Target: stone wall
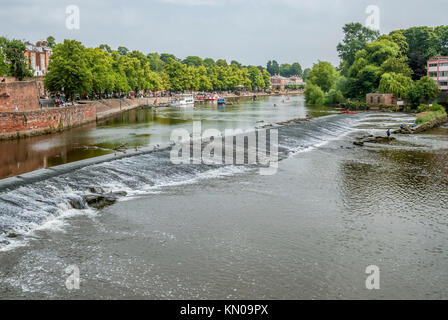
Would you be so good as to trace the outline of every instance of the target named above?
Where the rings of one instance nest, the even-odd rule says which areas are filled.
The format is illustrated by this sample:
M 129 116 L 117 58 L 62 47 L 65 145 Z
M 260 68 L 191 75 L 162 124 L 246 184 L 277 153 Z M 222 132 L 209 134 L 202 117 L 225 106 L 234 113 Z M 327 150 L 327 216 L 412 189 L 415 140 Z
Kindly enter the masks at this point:
M 69 106 L 61 108 L 55 108 L 41 109 L 33 111 L 19 112 L 0 112 L 0 139 L 5 139 L 29 136 L 59 131 L 68 128 L 81 125 L 96 120 L 96 108 L 94 104 L 85 104 L 87 105 Z
M 39 95 L 37 86 L 36 81 L 17 81 L 15 82 L 0 82 L 0 111 L 7 112 L 16 110 L 16 105 L 19 112 L 37 110 L 39 107 L 38 101 Z

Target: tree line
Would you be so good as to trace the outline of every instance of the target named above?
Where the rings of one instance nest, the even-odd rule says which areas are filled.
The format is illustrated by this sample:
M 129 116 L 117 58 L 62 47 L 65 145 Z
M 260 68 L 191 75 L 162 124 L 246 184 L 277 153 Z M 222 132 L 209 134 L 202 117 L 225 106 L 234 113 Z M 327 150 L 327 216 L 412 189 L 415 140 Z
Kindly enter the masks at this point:
M 284 77 L 298 76 L 303 77 L 303 71 L 301 66 L 299 62 L 295 62 L 291 64 L 286 63 L 279 65 L 279 63 L 275 60 L 271 60 L 267 62 L 267 68 L 266 68 L 270 75 L 280 75 Z
M 439 90 L 434 81 L 426 76 L 426 65 L 429 58 L 439 55 L 448 55 L 448 26 L 430 27 L 414 27 L 407 29 L 393 31 L 386 35 L 380 35 L 378 31 L 371 30 L 358 23 L 352 23 L 344 26 L 344 38 L 337 48 L 341 62 L 338 68 L 333 67 L 329 62 L 320 61 L 314 65 L 307 75 L 307 84 L 305 95 L 308 102 L 313 103 L 339 103 L 345 100 L 365 99 L 365 95 L 370 92 L 391 93 L 407 101 L 408 105 L 415 108 L 424 102 L 429 103 L 438 96 Z
M 171 54 L 165 53 L 150 53 L 146 55 L 136 50 L 131 51 L 121 46 L 114 50 L 104 43 L 96 48 L 87 48 L 77 41 L 73 40 L 64 40 L 64 42 L 54 45 L 53 52 L 45 80 L 45 86 L 51 92 L 64 92 L 67 96 L 72 97 L 76 94 L 94 94 L 118 92 L 125 93 L 132 91 L 137 92 L 141 90 L 157 91 L 161 90 L 174 91 L 217 91 L 241 89 L 254 90 L 262 90 L 270 87 L 270 77 L 266 69 L 254 66 L 244 66 L 236 61 L 231 61 L 230 65 L 223 59 L 214 60 L 210 58 L 203 59 L 196 56 L 190 56 L 182 60 Z

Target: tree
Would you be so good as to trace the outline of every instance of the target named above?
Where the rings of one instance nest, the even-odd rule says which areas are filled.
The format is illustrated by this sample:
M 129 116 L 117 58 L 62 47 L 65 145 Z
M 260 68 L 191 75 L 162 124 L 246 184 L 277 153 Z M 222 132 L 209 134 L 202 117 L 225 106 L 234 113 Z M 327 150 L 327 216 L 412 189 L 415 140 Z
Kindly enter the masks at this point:
M 170 62 L 173 61 L 179 62 L 179 59 L 175 56 L 173 54 L 163 53 L 160 55 L 160 59 L 166 64 L 172 63 Z
M 112 50 L 109 45 L 105 44 L 102 44 L 98 47 L 102 50 L 110 54 L 111 52 L 112 54 Z
M 384 73 L 381 78 L 378 89 L 380 93 L 389 93 L 394 94 L 400 98 L 406 98 L 410 88 L 414 85 L 412 79 L 408 76 L 402 74 L 396 73 Z
M 292 64 L 291 67 L 290 71 L 291 75 L 300 76 L 302 76 L 302 69 L 301 65 L 297 62 L 296 62 Z
M 191 66 L 198 67 L 202 65 L 203 63 L 202 59 L 200 57 L 194 56 L 189 56 L 183 60 L 182 63 L 186 64 L 187 66 Z
M 117 52 L 121 55 L 127 55 L 129 51 L 126 47 L 120 46 L 119 46 L 117 50 Z
M 311 71 L 311 69 L 309 68 L 307 68 L 303 70 L 302 77 L 304 81 L 307 79 L 309 71 Z
M 366 45 L 368 43 L 374 40 L 379 36 L 379 32 L 368 28 L 359 23 L 351 23 L 347 24 L 343 27 L 344 37 L 343 41 L 337 45 L 337 50 L 339 54 L 341 60 L 341 69 L 344 75 L 353 63 L 355 59 L 355 55 L 357 51 L 362 50 Z
M 203 60 L 203 64 L 206 68 L 210 68 L 214 66 L 215 66 L 215 61 L 211 58 L 206 58 Z
M 8 40 L 6 38 L 2 37 L 0 37 L 0 76 L 2 76 L 6 75 L 9 69 L 9 65 L 6 60 L 5 51 L 5 47 Z
M 242 64 L 235 60 L 232 60 L 230 64 L 232 66 L 236 66 L 237 68 L 241 68 L 242 66 Z
M 149 60 L 150 69 L 153 71 L 157 72 L 161 72 L 162 71 L 164 66 L 165 66 L 165 62 L 163 61 L 158 53 L 149 53 L 147 56 L 148 62 Z
M 20 81 L 27 77 L 32 77 L 33 74 L 26 64 L 25 55 L 26 47 L 21 41 L 17 40 L 10 40 L 3 38 L 3 46 L 2 50 L 5 58 L 4 63 L 5 61 L 9 65 L 8 70 L 8 75 L 16 78 Z
M 423 102 L 428 103 L 432 102 L 435 98 L 439 95 L 440 91 L 435 81 L 430 78 L 426 76 L 424 76 L 416 82 L 416 85 L 417 91 L 421 93 L 421 95 Z
M 219 66 L 224 67 L 228 66 L 226 60 L 224 59 L 220 59 L 216 60 L 216 65 Z
M 52 36 L 48 36 L 46 40 L 47 42 L 47 46 L 51 48 L 54 48 L 55 44 L 56 46 L 55 38 Z
M 408 65 L 406 61 L 407 57 L 402 57 L 398 58 L 389 58 L 388 60 L 384 61 L 382 65 L 381 64 L 381 69 L 383 73 L 396 73 L 401 74 L 407 77 L 411 77 L 411 76 L 413 72 L 411 68 Z
M 47 73 L 44 80 L 46 88 L 51 92 L 64 92 L 66 96 L 73 99 L 75 94 L 82 94 L 91 92 L 92 88 L 92 74 L 88 67 L 88 60 L 85 49 L 80 42 L 73 40 L 64 40 L 64 42 L 56 45 L 52 54 Z
M 113 59 L 111 55 L 99 48 L 94 49 L 90 48 L 86 48 L 86 55 L 87 65 L 92 75 L 92 92 L 94 93 L 113 92 L 115 85 L 115 75 L 112 68 L 113 63 Z
M 267 71 L 271 74 L 269 75 L 274 75 L 279 74 L 280 70 L 279 68 L 279 64 L 274 60 L 267 62 Z
M 336 69 L 328 62 L 323 61 L 319 61 L 318 63 L 313 65 L 313 68 L 309 72 L 307 76 L 307 82 L 311 83 L 320 87 L 324 92 L 328 92 L 334 85 L 339 75 Z
M 305 88 L 304 94 L 305 96 L 306 102 L 310 104 L 324 104 L 325 95 L 321 88 L 318 86 L 314 84 L 307 84 Z

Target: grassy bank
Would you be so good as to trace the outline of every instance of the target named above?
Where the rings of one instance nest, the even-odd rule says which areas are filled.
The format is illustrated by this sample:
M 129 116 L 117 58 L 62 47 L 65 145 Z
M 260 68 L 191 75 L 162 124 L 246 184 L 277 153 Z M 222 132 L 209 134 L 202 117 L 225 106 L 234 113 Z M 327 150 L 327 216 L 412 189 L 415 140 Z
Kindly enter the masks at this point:
M 433 105 L 435 106 L 428 107 L 424 106 L 420 106 L 417 111 L 421 111 L 421 112 L 417 114 L 416 123 L 416 124 L 421 125 L 425 123 L 433 121 L 439 118 L 446 118 L 447 116 L 446 110 L 441 106 L 437 104 Z

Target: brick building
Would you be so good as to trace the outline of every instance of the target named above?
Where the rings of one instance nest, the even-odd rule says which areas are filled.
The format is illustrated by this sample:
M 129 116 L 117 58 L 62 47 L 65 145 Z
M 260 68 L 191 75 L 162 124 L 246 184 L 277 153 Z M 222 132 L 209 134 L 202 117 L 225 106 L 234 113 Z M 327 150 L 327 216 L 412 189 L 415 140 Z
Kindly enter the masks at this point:
M 397 105 L 397 97 L 393 94 L 392 94 L 371 93 L 370 93 L 366 95 L 366 103 L 369 105 L 384 105 L 393 106 Z
M 52 48 L 48 47 L 46 41 L 39 41 L 34 45 L 30 43 L 25 43 L 26 47 L 25 57 L 27 62 L 28 66 L 34 69 L 34 76 L 42 76 L 47 72 L 49 63 L 50 57 L 52 53 Z
M 448 56 L 438 56 L 428 60 L 427 65 L 427 76 L 433 79 L 437 84 L 439 88 L 443 91 L 448 91 Z
M 285 86 L 294 86 L 305 85 L 305 83 L 301 77 L 297 76 L 285 77 L 278 75 L 273 75 L 275 76 L 271 76 L 270 81 L 271 79 L 271 87 L 274 88 L 279 88 L 280 90 L 284 90 Z

